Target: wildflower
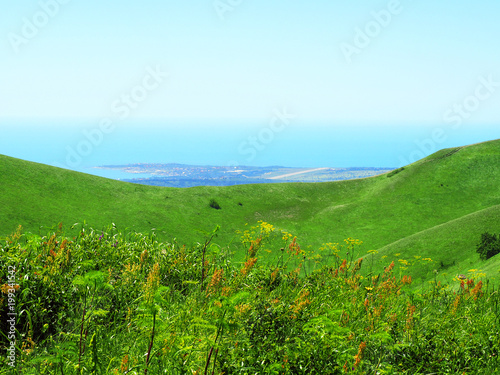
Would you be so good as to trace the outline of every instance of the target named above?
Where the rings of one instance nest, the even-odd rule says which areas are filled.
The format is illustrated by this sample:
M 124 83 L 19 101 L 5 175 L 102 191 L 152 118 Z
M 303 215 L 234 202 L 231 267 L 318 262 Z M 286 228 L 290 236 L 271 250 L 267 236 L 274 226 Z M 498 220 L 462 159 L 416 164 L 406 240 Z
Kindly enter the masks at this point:
M 345 271 L 347 267 L 347 261 L 348 260 L 344 259 L 339 269 L 341 273 L 342 272 L 346 272 Z
M 300 248 L 299 244 L 296 242 L 297 238 L 298 237 L 294 237 L 292 241 L 289 245 L 289 253 L 294 255 L 298 255 L 299 254 L 301 249 Z
M 129 357 L 127 353 L 123 358 L 121 362 L 121 367 L 120 367 L 122 372 L 126 372 L 128 371 L 128 367 Z
M 478 297 L 482 294 L 481 290 L 482 286 L 482 281 L 479 281 L 478 283 L 471 292 L 471 295 L 474 296 L 474 300 L 476 301 Z
M 379 305 L 381 306 L 376 307 L 374 310 L 373 314 L 375 317 L 379 317 L 381 314 L 383 309 L 383 305 Z
M 248 304 L 239 304 L 241 305 L 236 305 L 235 308 L 239 313 L 240 314 L 242 315 L 249 311 L 251 308 L 252 307 Z
M 251 269 L 252 269 L 255 264 L 257 260 L 257 258 L 249 258 L 245 263 L 243 268 L 240 271 L 243 276 L 247 275 Z
M 453 303 L 451 313 L 454 314 L 455 314 L 455 313 L 458 308 L 460 302 L 461 296 L 462 295 L 458 294 Z
M 25 352 L 28 355 L 32 352 L 35 347 L 35 343 L 32 339 L 32 335 L 33 333 L 30 329 L 27 339 L 22 343 L 22 347 L 21 350 Z
M 400 262 L 402 265 L 407 266 L 409 265 L 409 262 L 408 261 L 403 259 L 399 259 L 398 262 Z
M 207 287 L 207 291 L 208 291 L 210 295 L 210 292 L 214 292 L 220 288 L 221 283 L 223 279 L 223 269 L 218 269 L 216 268 L 209 283 Z
M 140 259 L 140 263 L 142 264 L 146 261 L 148 256 L 148 252 L 146 248 L 141 254 Z
M 406 284 L 410 285 L 412 283 L 412 279 L 411 276 L 408 276 L 404 275 L 401 281 L 403 285 L 407 285 Z
M 294 303 L 294 304 L 289 308 L 293 310 L 292 319 L 295 319 L 297 314 L 305 307 L 311 303 L 311 302 L 308 297 L 310 293 L 308 290 L 302 290 L 300 296 L 296 299 Z
M 354 365 L 354 369 L 356 369 L 360 363 L 362 358 L 363 351 L 364 351 L 366 347 L 366 343 L 365 342 L 361 342 L 358 349 L 358 353 L 354 356 L 355 361 Z
M 127 264 L 125 265 L 125 269 L 122 273 L 122 278 L 124 287 L 125 286 L 134 284 L 136 281 L 138 276 L 138 272 L 140 269 L 140 265 L 132 264 Z
M 395 323 L 397 319 L 397 315 L 398 314 L 394 313 L 390 316 L 391 323 Z
M 62 250 L 65 248 L 69 241 L 66 239 L 64 239 L 61 244 L 60 247 L 61 251 Z
M 18 284 L 14 285 L 4 284 L 0 289 L 2 293 L 6 294 L 11 293 L 15 293 L 20 287 Z
M 355 265 L 354 269 L 353 270 L 353 274 L 357 272 L 357 271 L 361 269 L 362 261 L 363 263 L 363 258 L 359 258 Z
M 407 310 L 407 314 L 406 329 L 409 330 L 413 327 L 413 319 L 416 308 L 415 306 L 408 303 Z
M 155 293 L 159 286 L 160 282 L 160 270 L 159 265 L 157 262 L 153 267 L 153 268 L 149 273 L 147 278 L 146 287 L 145 298 L 146 296 L 146 301 L 151 302 L 153 301 L 153 298 Z
M 392 261 L 390 265 L 388 266 L 390 267 L 385 268 L 384 274 L 383 277 L 387 277 L 390 272 L 391 272 L 395 265 L 394 261 Z

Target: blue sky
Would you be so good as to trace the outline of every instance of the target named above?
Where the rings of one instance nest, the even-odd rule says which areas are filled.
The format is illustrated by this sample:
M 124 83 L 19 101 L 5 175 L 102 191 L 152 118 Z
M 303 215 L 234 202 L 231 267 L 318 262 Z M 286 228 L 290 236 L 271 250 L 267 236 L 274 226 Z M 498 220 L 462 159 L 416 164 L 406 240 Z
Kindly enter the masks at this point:
M 253 164 L 288 164 L 306 160 L 311 167 L 325 163 L 395 165 L 440 148 L 498 138 L 500 87 L 500 52 L 498 48 L 500 3 L 495 1 L 426 1 L 404 0 L 347 2 L 330 0 L 275 2 L 261 0 L 145 1 L 138 2 L 106 1 L 49 0 L 16 2 L 0 0 L 0 125 L 5 135 L 0 143 L 0 153 L 47 163 L 72 164 L 65 162 L 71 149 L 80 154 L 82 165 L 112 159 L 111 154 L 122 161 L 127 137 L 142 137 L 150 142 L 176 137 L 175 153 L 137 149 L 133 156 L 138 161 L 154 160 Z M 83 142 L 92 142 L 81 132 L 97 130 L 103 121 L 113 124 L 89 147 L 76 148 Z M 277 110 L 290 114 L 290 125 L 270 127 Z M 196 134 L 205 134 L 203 128 L 222 142 L 218 147 L 195 140 Z M 61 139 L 50 151 L 36 146 L 41 137 Z M 290 144 L 303 144 L 303 159 L 287 154 Z M 360 145 L 355 158 L 344 145 L 349 142 Z M 261 147 L 243 144 L 254 136 L 260 139 Z M 6 138 L 16 130 L 29 128 L 16 138 Z M 378 146 L 366 147 L 373 140 L 378 140 Z M 191 152 L 183 154 L 182 145 Z

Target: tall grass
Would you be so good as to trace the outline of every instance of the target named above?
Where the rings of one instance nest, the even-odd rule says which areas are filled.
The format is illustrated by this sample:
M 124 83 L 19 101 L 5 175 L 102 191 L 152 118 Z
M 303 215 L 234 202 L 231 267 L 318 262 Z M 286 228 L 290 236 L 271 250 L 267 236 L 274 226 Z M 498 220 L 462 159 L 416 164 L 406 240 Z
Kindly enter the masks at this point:
M 301 244 L 299 239 L 264 222 L 239 233 L 239 251 L 245 254 L 236 258 L 217 242 L 216 230 L 207 235 L 207 241 L 191 247 L 159 242 L 154 234 L 122 233 L 113 226 L 98 231 L 85 225 L 76 225 L 78 236 L 67 238 L 62 227 L 43 237 L 17 231 L 2 242 L 0 254 L 2 294 L 0 298 L 1 333 L 7 332 L 7 265 L 16 266 L 19 288 L 15 291 L 17 315 L 16 368 L 9 367 L 5 354 L 0 357 L 0 374 L 378 374 L 471 374 L 494 373 L 498 367 L 499 295 L 492 285 L 480 278 L 460 278 L 450 284 L 434 282 L 424 289 L 416 289 L 404 263 L 386 258 L 387 266 L 382 273 L 370 272 L 370 253 L 364 260 L 354 258 L 362 241 L 349 238 L 341 244 L 326 244 L 314 251 Z M 0 339 L 3 354 L 9 343 L 4 333 Z

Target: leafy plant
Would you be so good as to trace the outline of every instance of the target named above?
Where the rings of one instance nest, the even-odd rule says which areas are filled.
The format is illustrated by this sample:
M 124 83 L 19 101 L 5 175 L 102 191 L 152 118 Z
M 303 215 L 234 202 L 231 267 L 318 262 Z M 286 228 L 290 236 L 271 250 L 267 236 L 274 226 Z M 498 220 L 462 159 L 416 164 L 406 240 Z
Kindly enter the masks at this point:
M 192 247 L 158 242 L 154 234 L 124 233 L 111 226 L 100 231 L 79 224 L 79 236 L 69 240 L 61 231 L 41 237 L 21 233 L 15 241 L 0 243 L 0 263 L 16 265 L 19 287 L 15 294 L 21 312 L 18 319 L 17 372 L 25 374 L 158 374 L 229 374 L 252 373 L 281 374 L 333 374 L 494 373 L 499 365 L 500 344 L 491 333 L 500 330 L 500 295 L 481 274 L 475 272 L 449 283 L 434 282 L 424 287 L 418 287 L 409 274 L 411 267 L 424 267 L 431 262 L 425 259 L 387 261 L 384 271 L 377 274 L 371 263 L 375 252 L 368 251 L 368 270 L 363 269 L 362 259 L 354 256 L 362 245 L 361 241 L 349 237 L 342 243 L 328 243 L 316 251 L 292 235 L 264 221 L 240 232 L 238 254 L 233 255 L 215 241 L 218 228 L 207 234 L 204 242 Z M 40 312 L 51 306 L 42 296 L 51 290 L 58 291 L 57 315 Z M 5 273 L 1 273 L 0 313 L 4 319 L 8 308 Z M 4 355 L 0 359 L 0 374 L 9 374 L 10 368 Z M 6 335 L 0 335 L 0 350 L 9 345 Z M 316 265 L 306 270 L 308 262 Z

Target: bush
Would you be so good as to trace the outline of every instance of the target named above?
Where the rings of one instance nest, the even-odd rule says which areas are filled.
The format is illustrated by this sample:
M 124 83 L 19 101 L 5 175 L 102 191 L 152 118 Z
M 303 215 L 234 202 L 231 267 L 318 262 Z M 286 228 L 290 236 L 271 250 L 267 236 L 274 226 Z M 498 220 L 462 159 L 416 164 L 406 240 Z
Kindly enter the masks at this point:
M 220 207 L 219 203 L 216 200 L 212 198 L 209 203 L 209 205 L 210 207 L 218 210 L 222 208 Z
M 488 259 L 499 253 L 500 253 L 500 235 L 491 234 L 486 232 L 481 235 L 481 242 L 477 246 L 476 252 L 480 254 L 480 258 L 484 260 Z

